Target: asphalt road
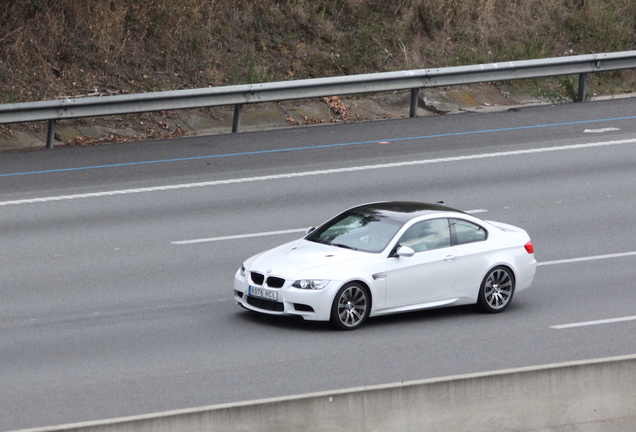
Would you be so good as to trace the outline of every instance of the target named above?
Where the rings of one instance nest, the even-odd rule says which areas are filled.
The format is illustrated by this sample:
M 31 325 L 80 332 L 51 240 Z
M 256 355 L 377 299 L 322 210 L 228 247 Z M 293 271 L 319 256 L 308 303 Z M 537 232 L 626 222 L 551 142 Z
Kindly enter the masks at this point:
M 636 319 L 562 328 L 555 326 L 636 316 L 636 98 L 617 101 L 538 107 L 499 113 L 445 116 L 304 128 L 0 155 L 0 430 L 4 431 L 277 396 L 636 353 Z M 282 230 L 297 230 L 319 224 L 345 207 L 378 200 L 445 201 L 447 205 L 466 210 L 484 210 L 476 216 L 522 226 L 530 233 L 539 265 L 533 288 L 518 294 L 506 313 L 490 316 L 466 306 L 370 319 L 356 332 L 338 332 L 328 325 L 256 315 L 239 309 L 232 300 L 232 282 L 235 271 L 249 255 L 298 237 L 300 233 L 261 235 Z

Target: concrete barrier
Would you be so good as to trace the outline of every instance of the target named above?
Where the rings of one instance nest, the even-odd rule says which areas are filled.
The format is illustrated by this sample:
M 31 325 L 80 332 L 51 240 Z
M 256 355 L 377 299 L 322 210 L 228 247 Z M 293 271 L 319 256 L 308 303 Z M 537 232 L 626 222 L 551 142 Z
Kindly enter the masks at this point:
M 344 430 L 351 432 L 400 431 L 436 431 L 453 432 L 504 431 L 615 432 L 636 431 L 636 355 L 556 364 L 360 388 L 198 408 L 108 420 L 34 429 L 29 432 L 59 431 L 88 432 L 152 432 L 271 431 L 327 431 Z

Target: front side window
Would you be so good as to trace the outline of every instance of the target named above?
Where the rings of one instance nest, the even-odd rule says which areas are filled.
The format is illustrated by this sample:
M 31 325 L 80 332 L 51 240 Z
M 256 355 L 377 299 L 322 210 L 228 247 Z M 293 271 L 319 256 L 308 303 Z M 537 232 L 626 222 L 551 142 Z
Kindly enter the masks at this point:
M 379 252 L 385 249 L 388 244 L 402 226 L 402 223 L 376 214 L 364 214 L 352 212 L 345 212 L 324 224 L 308 235 L 305 239 L 314 242 L 368 252 Z
M 428 250 L 437 249 L 450 246 L 451 242 L 449 224 L 448 219 L 438 219 L 428 220 L 417 223 L 409 228 L 402 236 L 398 244 L 401 246 L 406 246 L 412 248 L 416 253 Z
M 454 227 L 456 235 L 456 244 L 461 244 L 485 240 L 487 237 L 487 233 L 484 228 L 480 227 L 480 226 L 464 220 L 455 219 L 451 221 Z

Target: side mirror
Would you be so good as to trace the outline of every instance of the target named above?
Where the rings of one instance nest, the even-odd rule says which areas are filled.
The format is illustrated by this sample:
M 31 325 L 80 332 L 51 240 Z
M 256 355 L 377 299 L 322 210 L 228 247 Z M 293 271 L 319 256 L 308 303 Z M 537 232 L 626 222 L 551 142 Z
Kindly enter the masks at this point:
M 310 227 L 305 231 L 305 235 L 307 235 L 314 231 L 315 229 L 315 227 Z
M 401 246 L 397 249 L 396 253 L 398 257 L 412 257 L 415 253 L 413 249 L 409 247 L 405 246 Z

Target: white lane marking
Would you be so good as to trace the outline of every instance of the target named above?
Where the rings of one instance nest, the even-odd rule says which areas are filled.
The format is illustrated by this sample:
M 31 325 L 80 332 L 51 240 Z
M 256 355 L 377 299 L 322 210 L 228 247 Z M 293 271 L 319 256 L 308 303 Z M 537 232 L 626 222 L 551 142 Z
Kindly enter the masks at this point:
M 609 128 L 591 129 L 586 129 L 585 128 L 584 133 L 601 133 L 613 131 L 619 131 L 620 129 L 621 128 L 607 127 Z
M 180 245 L 193 244 L 207 242 L 212 242 L 228 240 L 232 240 L 265 236 L 279 235 L 292 233 L 305 232 L 307 228 L 303 228 L 299 229 L 293 229 L 287 230 L 275 231 L 256 233 L 237 235 L 208 238 L 179 241 L 174 241 L 170 244 Z
M 557 329 L 562 329 L 578 327 L 597 325 L 612 323 L 627 321 L 636 320 L 636 316 L 630 316 L 628 317 L 616 318 L 612 319 L 608 319 L 593 321 L 582 322 L 569 324 L 551 326 L 550 328 Z
M 263 181 L 342 173 L 409 166 L 473 160 L 531 154 L 580 149 L 636 143 L 636 139 L 631 139 L 581 144 L 522 150 L 441 158 L 362 166 L 294 173 L 255 177 L 233 179 L 152 187 L 99 192 L 72 195 L 68 195 L 17 200 L 0 202 L 0 206 L 15 205 L 98 197 L 183 189 L 188 188 L 202 187 Z
M 628 252 L 611 254 L 591 256 L 551 261 L 542 262 L 538 262 L 536 266 L 546 266 L 551 265 L 571 263 L 588 261 L 595 260 L 616 258 L 623 257 L 632 256 L 636 255 L 636 251 L 631 251 L 633 252 Z
M 171 244 L 180 245 L 194 244 L 208 242 L 213 242 L 220 241 L 241 239 L 246 238 L 251 238 L 265 236 L 279 235 L 292 233 L 305 232 L 308 228 L 299 228 L 286 230 L 264 232 L 217 237 L 188 240 L 176 241 L 171 242 Z M 464 212 L 472 214 L 477 213 L 487 212 L 487 210 L 479 209 L 475 210 L 468 210 Z
M 619 253 L 576 258 L 559 260 L 537 263 L 537 266 L 553 265 L 580 262 L 594 260 L 606 259 L 624 257 L 636 255 L 636 251 Z M 596 325 L 619 322 L 625 321 L 636 320 L 636 316 L 618 318 L 584 322 L 561 325 L 552 326 L 549 328 L 558 329 L 563 329 L 577 327 Z
M 484 209 L 477 209 L 473 210 L 466 210 L 465 213 L 471 214 L 475 214 L 488 212 L 488 210 Z

